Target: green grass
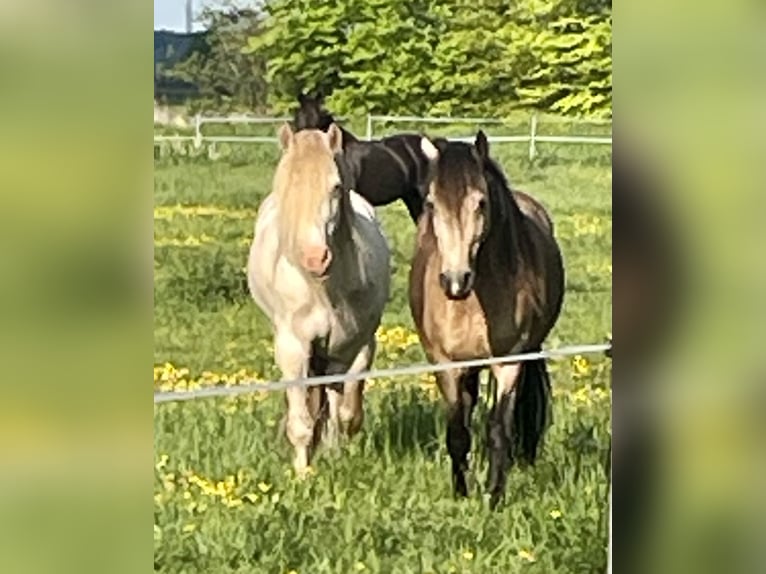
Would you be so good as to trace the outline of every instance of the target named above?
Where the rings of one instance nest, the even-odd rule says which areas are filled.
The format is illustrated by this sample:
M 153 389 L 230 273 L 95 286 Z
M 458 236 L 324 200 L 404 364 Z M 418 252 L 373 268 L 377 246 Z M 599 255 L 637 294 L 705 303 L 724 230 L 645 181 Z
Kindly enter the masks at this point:
M 602 357 L 592 357 L 585 367 L 565 361 L 551 363 L 555 418 L 539 463 L 531 470 L 514 469 L 510 475 L 505 506 L 491 513 L 482 495 L 486 462 L 482 454 L 485 414 L 483 405 L 475 415 L 474 486 L 470 499 L 456 502 L 451 497 L 443 415 L 431 387 L 410 379 L 377 382 L 366 392 L 364 432 L 338 452 L 321 450 L 315 462 L 316 475 L 302 483 L 290 477 L 290 447 L 278 430 L 285 403 L 281 394 L 158 405 L 155 409 L 155 565 L 164 572 L 448 572 L 602 572 L 605 564 L 606 479 L 603 466 L 610 434 L 609 365 Z M 155 362 L 189 368 L 189 378 L 247 370 L 269 380 L 279 376 L 271 355 L 271 329 L 248 295 L 243 272 L 256 207 L 269 189 L 276 153 L 272 146 L 232 146 L 220 161 L 163 155 L 155 166 Z M 611 177 L 608 147 L 540 146 L 540 158 L 530 166 L 524 146 L 497 145 L 492 148 L 515 186 L 534 194 L 550 209 L 567 267 L 567 292 L 562 316 L 547 342 L 547 347 L 602 341 L 611 328 Z M 405 288 L 415 229 L 398 203 L 378 210 L 393 251 L 394 278 L 383 326 L 413 330 Z M 424 361 L 419 344 L 382 344 L 375 366 L 384 367 Z M 216 208 L 193 215 L 176 205 Z

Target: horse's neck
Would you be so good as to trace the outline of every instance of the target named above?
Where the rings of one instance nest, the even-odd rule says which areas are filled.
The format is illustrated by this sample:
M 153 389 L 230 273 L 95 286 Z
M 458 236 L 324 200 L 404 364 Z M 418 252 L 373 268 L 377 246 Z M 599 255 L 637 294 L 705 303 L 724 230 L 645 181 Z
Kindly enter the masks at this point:
M 348 143 L 357 143 L 361 141 L 345 128 L 341 127 L 342 140 L 344 148 Z
M 357 243 L 358 235 L 356 228 L 357 216 L 351 203 L 351 198 L 349 192 L 344 192 L 339 209 L 341 210 L 339 220 L 330 240 L 334 251 L 337 252 L 338 266 L 342 268 L 348 278 L 352 280 L 359 274 L 354 272 L 353 267 L 358 265 L 358 251 L 359 247 Z
M 489 251 L 492 257 L 500 260 L 495 262 L 509 268 L 515 275 L 523 264 L 522 254 L 528 249 L 529 244 L 528 229 L 525 222 L 525 217 L 514 199 L 511 191 L 503 184 L 497 183 L 490 184 L 491 203 L 490 216 L 490 228 L 487 241 L 494 244 Z

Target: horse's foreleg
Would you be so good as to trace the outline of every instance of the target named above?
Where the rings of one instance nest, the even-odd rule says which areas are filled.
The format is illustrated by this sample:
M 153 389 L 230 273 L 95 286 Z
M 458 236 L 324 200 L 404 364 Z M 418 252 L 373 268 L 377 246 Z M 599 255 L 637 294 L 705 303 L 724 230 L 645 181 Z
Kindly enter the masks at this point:
M 365 381 L 361 380 L 346 383 L 343 387 L 343 395 L 339 410 L 339 420 L 341 428 L 346 436 L 351 437 L 361 429 L 364 419 L 363 396 Z M 347 373 L 355 374 L 368 370 L 373 361 L 375 350 L 375 342 L 374 338 L 363 348 L 354 360 Z
M 343 390 L 339 386 L 333 385 L 327 387 L 328 413 L 325 438 L 328 444 L 333 447 L 338 446 L 340 430 L 339 410 L 343 397 Z
M 314 432 L 314 420 L 309 409 L 307 388 L 303 387 L 293 387 L 286 390 L 288 409 L 286 428 L 286 434 L 295 451 L 293 463 L 296 472 L 300 475 L 304 474 L 310 464 L 311 448 Z M 303 343 L 289 331 L 278 331 L 275 338 L 275 359 L 282 373 L 283 380 L 291 380 L 305 377 L 308 371 L 309 351 L 308 345 Z
M 417 189 L 410 189 L 402 195 L 402 200 L 405 204 L 408 210 L 410 216 L 416 224 L 423 211 L 423 199 Z
M 471 385 L 466 385 L 467 373 L 463 371 L 445 371 L 437 374 L 437 380 L 447 405 L 447 446 L 451 458 L 453 486 L 454 493 L 458 496 L 468 496 L 468 489 L 465 474 L 468 469 L 468 457 L 471 448 L 470 417 L 478 390 L 478 385 L 475 391 L 471 392 Z M 471 383 L 475 377 L 478 383 L 478 375 L 469 375 Z
M 487 443 L 490 454 L 488 483 L 487 487 L 490 494 L 490 506 L 494 509 L 503 497 L 505 489 L 508 471 L 512 463 L 512 437 L 516 386 L 521 372 L 522 364 L 516 364 L 492 366 L 492 373 L 497 382 L 495 399 L 487 424 Z

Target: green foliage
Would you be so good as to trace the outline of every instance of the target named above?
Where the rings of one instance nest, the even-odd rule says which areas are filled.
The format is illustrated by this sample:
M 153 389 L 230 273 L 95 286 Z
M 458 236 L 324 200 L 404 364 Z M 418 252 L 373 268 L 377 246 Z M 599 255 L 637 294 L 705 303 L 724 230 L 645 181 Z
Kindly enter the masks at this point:
M 265 33 L 250 38 L 245 53 L 261 55 L 267 62 L 267 78 L 271 86 L 270 103 L 281 112 L 293 105 L 298 91 L 320 90 L 331 96 L 329 103 L 336 112 L 347 115 L 360 112 L 504 116 L 521 106 L 565 114 L 606 116 L 611 114 L 611 3 L 603 0 L 522 0 L 512 5 L 498 0 L 415 0 L 407 3 L 396 0 L 349 0 L 340 3 L 329 0 L 271 0 L 266 3 Z
M 207 30 L 190 56 L 174 67 L 170 73 L 175 77 L 196 84 L 202 97 L 192 103 L 192 110 L 207 109 L 223 112 L 240 109 L 255 112 L 266 112 L 267 86 L 265 79 L 266 60 L 259 54 L 245 53 L 241 50 L 251 37 L 256 37 L 260 34 L 262 17 L 258 12 L 231 6 L 223 9 L 205 8 L 202 15 Z
M 340 84 L 344 61 L 349 53 L 346 45 L 346 30 L 350 22 L 349 18 L 351 11 L 348 3 L 331 0 L 314 0 L 310 2 L 298 0 L 271 0 L 264 5 L 268 16 L 264 23 L 263 33 L 249 39 L 249 44 L 243 52 L 249 54 L 258 54 L 268 62 L 266 79 L 271 87 L 270 102 L 281 112 L 288 103 L 294 105 L 296 95 L 302 90 L 322 90 L 328 93 Z
M 517 92 L 522 104 L 559 113 L 583 116 L 611 116 L 611 4 L 604 2 L 577 3 L 570 0 L 561 1 L 547 5 L 537 12 L 528 11 L 531 6 L 520 5 L 517 13 L 518 31 L 516 39 L 518 45 L 524 46 L 524 57 L 529 63 L 522 71 Z

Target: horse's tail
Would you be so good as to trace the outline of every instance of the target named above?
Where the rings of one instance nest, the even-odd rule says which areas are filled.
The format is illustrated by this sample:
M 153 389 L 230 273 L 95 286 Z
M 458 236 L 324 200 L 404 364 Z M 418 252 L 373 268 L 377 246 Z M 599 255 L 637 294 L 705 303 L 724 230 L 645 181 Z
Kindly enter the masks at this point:
M 545 359 L 537 359 L 523 363 L 521 376 L 515 393 L 512 446 L 514 457 L 528 464 L 534 464 L 545 433 L 552 420 L 550 400 L 551 392 L 550 380 Z

